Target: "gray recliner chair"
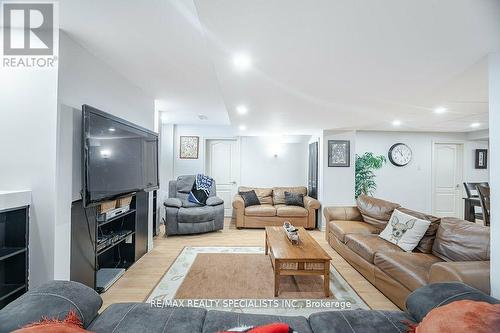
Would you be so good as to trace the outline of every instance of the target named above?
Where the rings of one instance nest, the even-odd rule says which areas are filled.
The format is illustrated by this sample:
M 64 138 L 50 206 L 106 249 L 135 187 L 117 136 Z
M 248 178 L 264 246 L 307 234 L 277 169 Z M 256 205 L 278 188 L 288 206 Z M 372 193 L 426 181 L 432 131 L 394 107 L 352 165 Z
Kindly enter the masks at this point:
M 209 232 L 223 229 L 224 223 L 224 201 L 220 198 L 216 196 L 215 181 L 213 185 L 205 207 L 188 201 L 188 197 L 196 177 L 195 175 L 187 175 L 185 176 L 180 176 L 175 180 L 169 182 L 169 197 L 165 200 L 164 204 L 166 211 L 166 236 L 182 234 L 192 234 Z

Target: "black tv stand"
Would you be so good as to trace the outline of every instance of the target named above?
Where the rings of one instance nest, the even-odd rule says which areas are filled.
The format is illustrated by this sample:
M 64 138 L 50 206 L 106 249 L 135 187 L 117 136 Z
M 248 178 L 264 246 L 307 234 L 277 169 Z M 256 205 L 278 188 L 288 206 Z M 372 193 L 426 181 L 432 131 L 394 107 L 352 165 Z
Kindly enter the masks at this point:
M 71 246 L 71 280 L 80 282 L 100 292 L 104 291 L 122 275 L 124 271 L 132 265 L 147 252 L 149 194 L 145 192 L 137 192 L 133 197 L 129 210 L 123 213 L 104 221 L 97 221 L 97 207 L 84 208 L 81 199 L 72 203 Z

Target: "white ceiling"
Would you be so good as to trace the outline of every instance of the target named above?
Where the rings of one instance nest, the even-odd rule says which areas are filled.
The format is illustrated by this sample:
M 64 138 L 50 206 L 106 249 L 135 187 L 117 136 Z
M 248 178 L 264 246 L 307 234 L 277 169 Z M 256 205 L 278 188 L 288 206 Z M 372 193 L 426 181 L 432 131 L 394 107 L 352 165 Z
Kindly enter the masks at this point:
M 488 0 L 313 0 L 189 0 L 149 0 L 145 1 L 101 0 L 65 0 L 60 3 L 61 28 L 88 49 L 149 94 L 159 100 L 160 110 L 168 111 L 169 118 L 178 123 L 190 123 L 246 125 L 248 134 L 308 134 L 321 129 L 348 129 L 446 131 L 470 131 L 471 122 L 480 122 L 486 129 L 488 120 L 487 54 L 500 48 L 500 1 Z M 232 64 L 232 55 L 239 52 L 247 52 L 253 60 L 253 67 L 245 72 L 236 71 Z M 234 108 L 241 103 L 248 105 L 249 113 L 240 117 Z M 438 116 L 431 111 L 438 106 L 446 106 L 450 111 Z M 396 118 L 403 123 L 396 129 L 390 124 Z M 205 114 L 209 120 L 199 121 L 198 114 Z

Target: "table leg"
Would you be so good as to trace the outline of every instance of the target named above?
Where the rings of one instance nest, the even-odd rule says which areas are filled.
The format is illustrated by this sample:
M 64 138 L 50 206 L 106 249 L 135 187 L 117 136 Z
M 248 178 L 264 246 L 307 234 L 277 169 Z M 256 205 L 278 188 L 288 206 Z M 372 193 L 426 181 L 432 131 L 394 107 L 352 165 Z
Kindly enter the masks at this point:
M 280 275 L 280 264 L 279 260 L 275 260 L 274 275 L 274 296 L 277 297 L 279 293 Z
M 325 262 L 324 265 L 324 287 L 325 297 L 329 297 L 330 295 L 330 289 L 329 284 L 330 280 L 329 275 L 330 275 L 329 262 Z
M 265 255 L 268 255 L 268 241 L 267 232 L 265 235 Z

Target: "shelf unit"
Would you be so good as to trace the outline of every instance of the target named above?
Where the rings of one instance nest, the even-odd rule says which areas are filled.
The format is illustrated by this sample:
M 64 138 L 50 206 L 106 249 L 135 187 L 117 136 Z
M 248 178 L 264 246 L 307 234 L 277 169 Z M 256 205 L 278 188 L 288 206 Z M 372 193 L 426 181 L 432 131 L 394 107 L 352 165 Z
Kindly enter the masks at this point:
M 109 269 L 123 268 L 127 269 L 147 252 L 147 240 L 148 202 L 149 194 L 145 192 L 138 192 L 133 197 L 129 210 L 106 221 L 97 221 L 97 207 L 84 208 L 81 199 L 72 203 L 71 240 L 70 280 L 80 282 L 100 292 L 97 283 L 100 270 L 106 268 L 109 275 Z M 98 237 L 114 235 L 115 239 L 102 248 L 98 248 Z M 126 230 L 127 234 L 120 234 Z
M 0 210 L 0 309 L 27 291 L 28 287 L 28 246 L 29 236 L 28 232 L 29 224 L 29 206 L 24 206 L 8 209 Z

